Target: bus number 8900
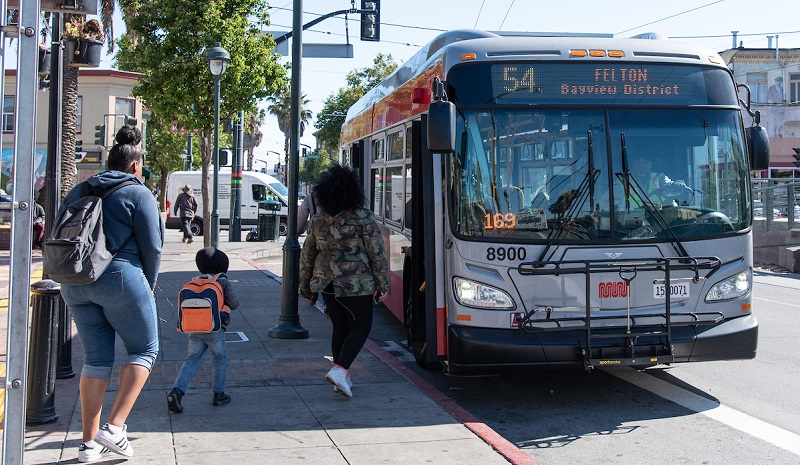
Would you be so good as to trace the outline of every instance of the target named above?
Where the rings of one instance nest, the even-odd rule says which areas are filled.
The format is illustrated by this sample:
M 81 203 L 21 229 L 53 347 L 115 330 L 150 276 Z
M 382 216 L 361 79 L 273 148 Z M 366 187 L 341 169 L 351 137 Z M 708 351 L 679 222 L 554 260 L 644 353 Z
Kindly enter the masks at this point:
M 486 258 L 491 261 L 500 260 L 526 260 L 526 249 L 523 247 L 516 248 L 512 247 L 505 248 L 501 247 L 488 247 Z

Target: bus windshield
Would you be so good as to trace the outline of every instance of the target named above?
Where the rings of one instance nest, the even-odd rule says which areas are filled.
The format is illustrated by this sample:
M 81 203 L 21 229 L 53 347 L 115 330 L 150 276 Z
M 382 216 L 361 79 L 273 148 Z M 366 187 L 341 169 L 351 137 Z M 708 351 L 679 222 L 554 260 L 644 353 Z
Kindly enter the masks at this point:
M 461 236 L 532 241 L 629 241 L 676 237 L 686 239 L 732 234 L 750 226 L 751 217 L 744 144 L 737 109 L 703 107 L 683 109 L 636 109 L 628 108 L 556 110 L 494 109 L 459 110 L 457 150 L 450 158 L 449 192 L 454 230 Z

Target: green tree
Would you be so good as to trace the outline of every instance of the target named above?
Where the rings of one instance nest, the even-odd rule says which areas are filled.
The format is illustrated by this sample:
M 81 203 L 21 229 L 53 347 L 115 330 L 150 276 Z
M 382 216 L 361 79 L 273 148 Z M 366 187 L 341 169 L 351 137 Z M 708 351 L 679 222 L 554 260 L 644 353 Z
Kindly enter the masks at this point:
M 220 119 L 233 116 L 237 111 L 254 112 L 259 101 L 273 95 L 280 89 L 286 87 L 287 76 L 285 70 L 278 62 L 279 56 L 273 53 L 274 43 L 271 35 L 262 33 L 261 28 L 269 24 L 267 0 L 211 0 L 204 2 L 187 2 L 183 0 L 121 0 L 120 4 L 124 9 L 129 4 L 135 4 L 136 15 L 128 19 L 128 27 L 138 39 L 135 43 L 126 35 L 119 42 L 120 50 L 116 56 L 118 68 L 142 73 L 139 83 L 133 91 L 153 112 L 166 120 L 176 120 L 179 127 L 198 130 L 202 171 L 202 200 L 205 226 L 210 225 L 211 202 L 208 175 L 212 156 L 214 103 L 214 79 L 210 73 L 205 55 L 208 49 L 218 42 L 230 53 L 231 59 L 221 79 L 221 100 Z M 205 233 L 204 246 L 210 246 L 210 235 Z
M 148 119 L 146 137 L 146 145 L 147 149 L 146 160 L 150 170 L 154 173 L 158 173 L 160 177 L 159 182 L 161 190 L 158 200 L 161 211 L 165 211 L 166 200 L 166 187 L 171 171 L 182 170 L 186 162 L 181 156 L 181 150 L 185 149 L 187 144 L 187 137 L 185 133 L 173 132 L 171 120 L 166 120 L 154 114 Z
M 266 112 L 263 108 L 251 113 L 245 117 L 243 140 L 243 153 L 246 153 L 247 165 L 247 170 L 252 172 L 253 168 L 254 155 L 253 151 L 255 147 L 259 146 L 263 138 L 263 135 L 260 129 L 266 118 Z
M 298 175 L 299 181 L 306 183 L 314 183 L 321 173 L 337 163 L 325 149 L 319 149 L 319 158 L 315 159 L 304 159 L 303 166 Z
M 288 160 L 290 148 L 291 130 L 291 91 L 289 87 L 285 87 L 277 94 L 270 98 L 271 103 L 267 110 L 277 118 L 280 131 L 285 135 L 285 145 L 284 147 L 285 157 L 284 163 L 288 165 Z M 311 111 L 306 109 L 309 103 L 308 97 L 304 93 L 301 97 L 300 122 L 300 136 L 302 136 L 309 120 L 313 115 Z
M 374 58 L 372 67 L 356 69 L 347 74 L 346 80 L 347 86 L 340 89 L 326 98 L 322 109 L 317 116 L 314 126 L 318 130 L 317 135 L 318 145 L 332 153 L 337 153 L 341 128 L 345 120 L 347 110 L 365 94 L 397 69 L 398 65 L 393 60 L 391 54 L 384 55 L 380 53 Z

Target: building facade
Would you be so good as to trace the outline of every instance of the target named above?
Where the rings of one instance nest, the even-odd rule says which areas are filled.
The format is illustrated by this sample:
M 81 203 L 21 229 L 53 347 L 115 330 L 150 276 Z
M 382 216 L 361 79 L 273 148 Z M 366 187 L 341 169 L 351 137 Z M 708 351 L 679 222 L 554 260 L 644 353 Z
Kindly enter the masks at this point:
M 105 166 L 107 153 L 113 143 L 113 137 L 117 130 L 130 118 L 134 118 L 139 126 L 143 127 L 144 110 L 140 101 L 132 96 L 132 88 L 138 84 L 139 74 L 126 71 L 89 69 L 84 68 L 80 71 L 78 81 L 77 124 L 76 133 L 76 164 L 79 182 L 94 174 L 103 170 Z M 14 153 L 14 129 L 16 78 L 16 70 L 5 70 L 2 123 L 2 160 L 0 164 L 0 187 L 10 192 Z M 47 155 L 50 95 L 48 89 L 44 89 L 37 97 L 36 132 L 36 150 L 34 163 L 35 177 L 34 189 L 39 190 L 43 186 Z M 104 130 L 96 127 L 104 125 Z
M 761 113 L 761 126 L 766 128 L 770 136 L 771 158 L 769 170 L 761 173 L 761 177 L 780 178 L 800 178 L 800 169 L 795 165 L 794 148 L 800 148 L 800 48 L 779 49 L 770 47 L 765 49 L 733 48 L 720 53 L 722 57 L 733 72 L 737 83 L 746 84 L 750 90 L 751 109 Z M 740 98 L 746 99 L 746 91 L 740 91 Z M 745 123 L 752 123 L 752 118 L 748 118 Z

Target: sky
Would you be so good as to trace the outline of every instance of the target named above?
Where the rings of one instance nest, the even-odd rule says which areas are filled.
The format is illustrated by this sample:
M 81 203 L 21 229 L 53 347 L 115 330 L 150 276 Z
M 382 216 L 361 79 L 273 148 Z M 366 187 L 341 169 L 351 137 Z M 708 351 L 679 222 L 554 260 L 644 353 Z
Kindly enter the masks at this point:
M 796 0 L 771 0 L 767 2 L 754 2 L 750 0 L 672 0 L 668 2 L 645 2 L 581 0 L 544 1 L 532 0 L 381 0 L 381 42 L 363 42 L 359 40 L 360 28 L 359 15 L 340 16 L 327 19 L 302 33 L 303 43 L 345 43 L 349 41 L 354 47 L 354 59 L 305 58 L 302 63 L 301 89 L 310 101 L 308 109 L 315 115 L 323 108 L 324 100 L 346 84 L 345 77 L 348 72 L 370 66 L 378 53 L 390 54 L 398 65 L 410 58 L 422 47 L 444 31 L 456 29 L 479 29 L 491 31 L 532 31 L 543 32 L 610 33 L 617 37 L 628 37 L 646 32 L 655 32 L 666 38 L 705 46 L 719 52 L 732 47 L 732 31 L 739 31 L 738 39 L 747 48 L 767 48 L 768 35 L 778 35 L 779 48 L 800 48 L 800 23 L 796 20 L 800 8 Z M 284 138 L 274 117 L 270 116 L 262 127 L 263 141 L 254 151 L 256 158 L 266 161 L 271 168 L 279 156 L 271 152 L 283 152 Z M 292 30 L 294 0 L 276 0 L 270 3 L 271 25 L 265 29 L 278 34 Z M 351 8 L 350 0 L 303 0 L 303 24 L 329 12 Z M 313 121 L 300 142 L 314 147 L 313 133 Z M 291 57 L 284 57 L 281 62 L 289 62 Z M 356 0 L 356 8 L 360 7 L 361 0 Z

